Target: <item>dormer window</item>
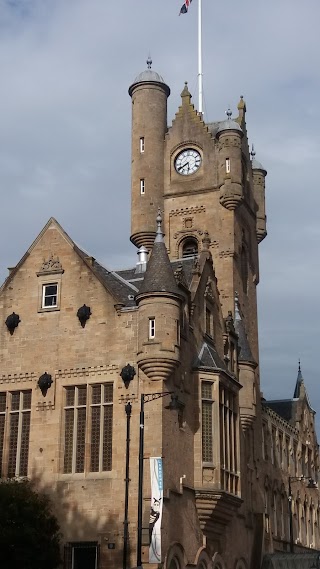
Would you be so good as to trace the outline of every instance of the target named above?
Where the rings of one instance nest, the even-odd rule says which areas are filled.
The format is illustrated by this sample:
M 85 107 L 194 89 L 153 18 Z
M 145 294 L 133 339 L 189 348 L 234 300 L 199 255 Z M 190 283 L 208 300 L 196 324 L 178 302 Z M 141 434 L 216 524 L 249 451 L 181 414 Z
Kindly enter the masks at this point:
M 182 249 L 182 257 L 186 257 L 196 255 L 198 254 L 198 243 L 196 239 L 194 238 L 189 238 L 184 241 Z
M 52 283 L 48 284 L 44 284 L 42 287 L 42 308 L 56 308 L 58 305 L 58 284 L 56 283 Z

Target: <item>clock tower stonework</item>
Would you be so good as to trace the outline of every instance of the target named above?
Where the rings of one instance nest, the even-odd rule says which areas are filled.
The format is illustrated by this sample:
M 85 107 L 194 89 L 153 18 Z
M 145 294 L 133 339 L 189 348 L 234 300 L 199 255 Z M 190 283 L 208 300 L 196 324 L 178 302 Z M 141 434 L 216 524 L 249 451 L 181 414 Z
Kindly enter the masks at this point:
M 148 69 L 138 76 L 129 90 L 132 100 L 132 207 L 131 211 L 132 241 L 137 247 L 144 245 L 150 251 L 154 240 L 156 211 L 159 207 L 164 215 L 165 241 L 170 259 L 175 260 L 201 251 L 203 238 L 213 257 L 223 314 L 226 319 L 230 310 L 234 315 L 234 299 L 237 294 L 241 308 L 253 356 L 258 363 L 256 288 L 259 278 L 258 243 L 266 236 L 266 221 L 264 205 L 264 180 L 266 172 L 256 160 L 251 161 L 246 130 L 245 116 L 246 108 L 243 98 L 239 101 L 237 118 L 232 120 L 231 111 L 227 111 L 228 119 L 206 124 L 191 102 L 191 96 L 186 83 L 181 94 L 181 104 L 171 126 L 167 127 L 167 100 L 170 90 L 160 75 L 152 70 L 148 60 Z M 181 161 L 187 149 L 200 155 L 201 163 L 195 170 L 186 168 L 181 172 Z

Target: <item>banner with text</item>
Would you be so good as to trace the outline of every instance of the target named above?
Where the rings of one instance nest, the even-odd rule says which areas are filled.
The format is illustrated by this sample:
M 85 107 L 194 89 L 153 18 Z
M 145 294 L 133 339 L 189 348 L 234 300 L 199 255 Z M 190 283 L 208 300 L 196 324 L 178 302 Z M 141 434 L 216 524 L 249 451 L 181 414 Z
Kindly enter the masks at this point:
M 161 524 L 163 500 L 163 477 L 162 458 L 156 457 L 150 457 L 151 490 L 151 500 L 149 524 L 149 563 L 161 563 Z

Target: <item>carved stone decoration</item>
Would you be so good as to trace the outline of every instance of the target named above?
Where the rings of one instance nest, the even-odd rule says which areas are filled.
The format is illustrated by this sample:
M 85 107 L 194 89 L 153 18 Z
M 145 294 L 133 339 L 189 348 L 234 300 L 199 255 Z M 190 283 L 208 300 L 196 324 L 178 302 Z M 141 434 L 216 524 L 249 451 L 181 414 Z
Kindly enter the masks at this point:
M 232 311 L 228 310 L 228 315 L 225 319 L 225 324 L 226 332 L 229 333 L 231 333 L 230 332 L 234 334 L 235 332 L 233 314 L 232 316 Z
M 19 315 L 14 312 L 8 316 L 5 322 L 6 325 L 11 335 L 13 335 L 15 329 L 21 321 L 19 317 Z
M 126 388 L 127 390 L 130 384 L 136 374 L 135 368 L 128 363 L 127 365 L 123 367 L 120 373 L 120 375 L 123 381 Z
M 90 307 L 85 304 L 83 306 L 79 308 L 77 312 L 77 316 L 80 322 L 82 327 L 84 328 L 88 319 L 89 319 L 92 313 Z
M 241 204 L 243 200 L 242 189 L 241 185 L 237 183 L 231 182 L 230 179 L 226 179 L 224 184 L 220 187 L 220 202 L 222 206 L 231 211 L 236 209 Z
M 213 282 L 211 278 L 209 277 L 206 284 L 205 291 L 204 295 L 206 299 L 213 303 L 215 302 L 214 289 Z
M 174 275 L 177 283 L 180 284 L 181 284 L 186 287 L 187 287 L 187 283 L 186 281 L 184 272 L 182 264 L 181 266 L 180 264 L 174 272 Z
M 61 262 L 60 262 L 58 257 L 54 258 L 52 253 L 51 253 L 48 259 L 44 259 L 37 275 L 52 273 L 62 273 L 64 272 L 62 268 Z
M 38 381 L 38 385 L 41 391 L 43 396 L 45 397 L 49 388 L 50 388 L 53 382 L 52 377 L 51 375 L 46 372 L 45 373 L 41 375 Z

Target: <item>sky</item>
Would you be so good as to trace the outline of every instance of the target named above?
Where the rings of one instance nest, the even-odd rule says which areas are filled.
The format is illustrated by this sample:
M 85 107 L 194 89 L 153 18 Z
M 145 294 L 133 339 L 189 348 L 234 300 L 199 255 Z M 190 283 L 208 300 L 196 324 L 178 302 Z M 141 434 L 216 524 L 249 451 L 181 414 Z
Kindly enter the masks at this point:
M 0 185 L 1 197 L 0 220 L 0 281 L 7 277 L 7 268 L 16 264 L 51 216 L 55 217 L 75 241 L 109 268 L 131 267 L 136 261 L 136 250 L 129 242 L 130 224 L 130 164 L 131 104 L 127 89 L 138 73 L 145 69 L 147 54 L 151 54 L 154 69 L 162 75 L 171 89 L 168 111 L 169 125 L 179 105 L 181 91 L 186 80 L 197 107 L 197 1 L 193 1 L 188 14 L 178 17 L 182 0 L 130 0 L 0 0 Z M 249 142 L 255 145 L 256 157 L 268 171 L 266 194 L 268 236 L 260 245 L 260 283 L 258 287 L 261 379 L 264 396 L 268 399 L 292 397 L 300 358 L 302 370 L 312 406 L 318 413 L 318 430 L 320 434 L 319 343 L 320 301 L 318 293 L 320 229 L 319 219 L 320 201 L 319 177 L 320 145 L 320 127 L 318 106 L 320 87 L 320 5 L 319 0 L 250 0 L 227 2 L 203 0 L 203 48 L 205 121 L 223 120 L 228 105 L 235 113 L 240 94 L 246 99 Z

